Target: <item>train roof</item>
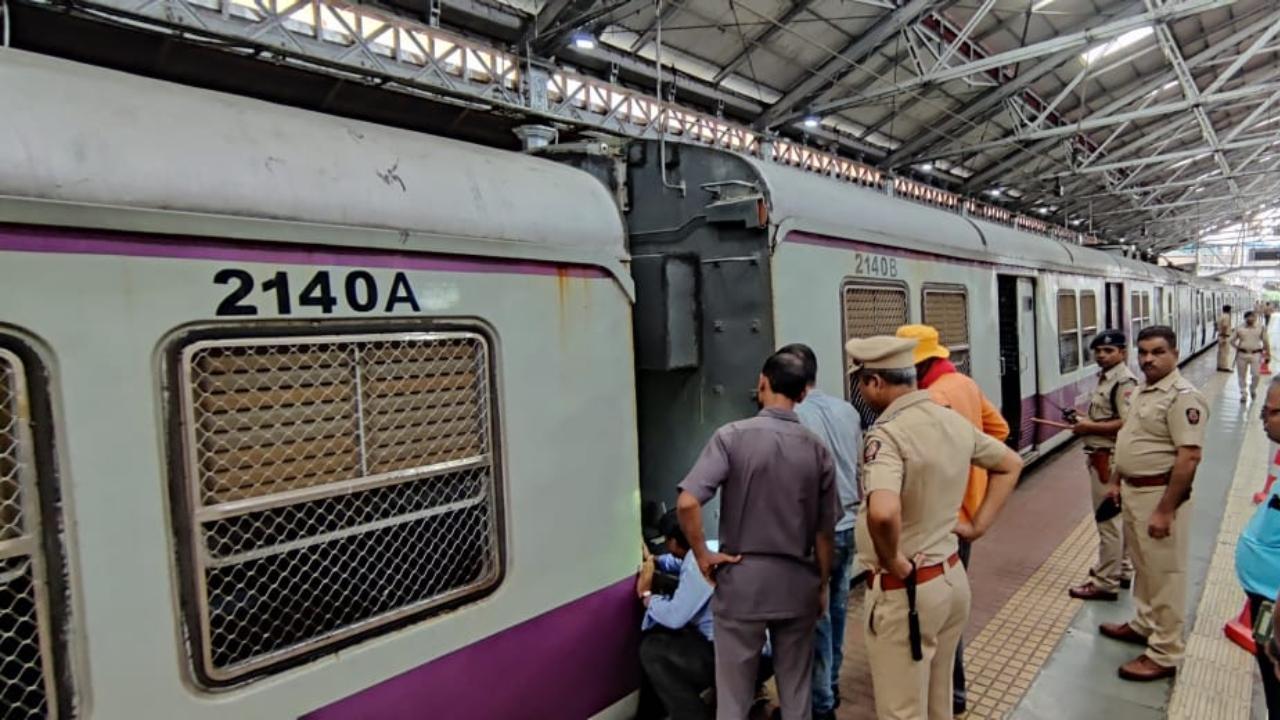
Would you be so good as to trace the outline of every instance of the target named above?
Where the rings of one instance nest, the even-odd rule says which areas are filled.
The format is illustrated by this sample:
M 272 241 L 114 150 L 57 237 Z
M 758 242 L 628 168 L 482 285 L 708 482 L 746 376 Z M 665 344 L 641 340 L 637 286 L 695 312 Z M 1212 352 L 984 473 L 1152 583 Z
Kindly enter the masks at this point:
M 912 201 L 890 197 L 881 192 L 751 156 L 742 155 L 763 181 L 779 241 L 794 230 L 844 237 L 853 237 L 949 256 L 1014 264 L 1034 268 L 1112 276 L 1120 275 L 1161 283 L 1192 282 L 1205 285 L 1223 285 L 1103 251 L 1068 243 Z
M 616 266 L 626 257 L 622 218 L 606 188 L 584 171 L 531 156 L 160 81 L 6 48 L 0 51 L 0 95 L 20 99 L 21 111 L 5 113 L 0 136 L 0 196 L 81 205 L 178 212 L 356 229 L 375 228 L 396 239 L 396 250 L 419 249 L 419 237 L 451 238 L 453 252 L 528 257 L 591 258 Z M 365 244 L 358 233 L 316 233 L 334 243 Z M 0 220 L 25 221 L 6 211 Z

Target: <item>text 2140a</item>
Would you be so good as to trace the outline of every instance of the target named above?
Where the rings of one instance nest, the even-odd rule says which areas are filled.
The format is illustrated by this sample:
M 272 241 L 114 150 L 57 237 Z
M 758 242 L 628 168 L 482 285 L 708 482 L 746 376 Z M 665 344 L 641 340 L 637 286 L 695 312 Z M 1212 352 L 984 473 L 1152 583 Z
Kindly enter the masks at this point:
M 332 314 L 336 311 L 362 313 L 420 312 L 420 306 L 413 288 L 404 272 L 396 272 L 389 283 L 364 270 L 352 270 L 344 274 L 321 271 L 299 277 L 284 271 L 278 271 L 265 278 L 256 278 L 248 271 L 237 268 L 224 268 L 214 274 L 213 284 L 227 286 L 228 290 L 215 310 L 218 317 L 258 316 L 260 305 L 266 313 L 273 309 L 279 316 L 300 313 Z

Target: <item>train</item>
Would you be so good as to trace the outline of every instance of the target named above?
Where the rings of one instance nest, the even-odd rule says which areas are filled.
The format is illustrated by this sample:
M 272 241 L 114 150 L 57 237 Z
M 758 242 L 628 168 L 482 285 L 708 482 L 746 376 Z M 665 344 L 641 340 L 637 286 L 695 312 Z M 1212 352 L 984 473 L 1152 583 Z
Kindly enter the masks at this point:
M 22 99 L 0 118 L 0 697 L 9 718 L 54 718 L 616 718 L 635 712 L 639 615 L 632 584 L 646 522 L 674 499 L 675 486 L 715 426 L 752 413 L 759 363 L 777 345 L 800 340 L 817 351 L 823 388 L 861 406 L 845 379 L 842 342 L 912 322 L 929 322 L 1011 422 L 1013 446 L 1034 459 L 1069 439 L 1031 424 L 1030 417 L 1081 401 L 1095 375 L 1086 346 L 1100 328 L 1173 324 L 1185 359 L 1212 343 L 1215 307 L 1251 304 L 1247 291 L 929 207 L 726 150 L 676 143 L 597 139 L 514 153 L 169 83 L 8 48 L 0 51 L 0 96 Z

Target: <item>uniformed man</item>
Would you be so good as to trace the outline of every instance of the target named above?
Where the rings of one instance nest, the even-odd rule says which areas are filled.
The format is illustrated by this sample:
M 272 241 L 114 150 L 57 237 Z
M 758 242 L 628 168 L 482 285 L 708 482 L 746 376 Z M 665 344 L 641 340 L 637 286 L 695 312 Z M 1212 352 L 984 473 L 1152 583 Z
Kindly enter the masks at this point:
M 703 574 L 715 584 L 712 607 L 714 621 L 717 716 L 721 720 L 744 720 L 754 700 L 757 668 L 767 629 L 772 646 L 776 682 L 784 720 L 810 720 L 814 630 L 821 610 L 827 606 L 827 585 L 831 572 L 837 499 L 834 465 L 827 449 L 816 436 L 801 424 L 794 408 L 806 395 L 806 375 L 803 360 L 792 353 L 778 352 L 767 358 L 756 387 L 761 410 L 755 417 L 725 425 L 715 433 L 681 485 L 676 507 L 682 528 Z M 700 507 L 720 492 L 720 552 L 711 552 L 706 545 Z
M 1221 372 L 1231 372 L 1231 350 L 1230 341 L 1232 326 L 1231 314 L 1232 306 L 1224 304 L 1223 309 L 1216 322 L 1216 328 L 1218 337 L 1217 356 L 1217 370 Z
M 879 416 L 865 436 L 859 475 L 864 498 L 855 527 L 858 564 L 871 574 L 866 599 L 865 633 L 878 718 L 948 720 L 952 717 L 952 666 L 955 649 L 970 612 L 970 592 L 967 577 L 957 553 L 957 535 L 972 542 L 988 530 L 1014 487 L 1022 466 L 1019 456 L 999 442 L 987 436 L 960 415 L 933 402 L 927 392 L 915 390 L 914 339 L 881 336 L 847 342 L 857 389 Z M 986 496 L 971 521 L 956 520 L 967 487 L 970 463 L 990 470 Z
M 1187 545 L 1192 512 L 1188 503 L 1210 413 L 1204 396 L 1177 371 L 1178 347 L 1175 332 L 1167 326 L 1153 326 L 1142 329 L 1137 338 L 1139 364 L 1146 380 L 1131 398 L 1131 407 L 1117 438 L 1111 497 L 1121 497 L 1125 537 L 1130 540 L 1135 572 L 1133 593 L 1136 609 L 1135 618 L 1125 623 L 1105 623 L 1099 627 L 1103 635 L 1146 647 L 1145 653 L 1119 667 L 1119 676 L 1127 680 L 1147 681 L 1174 676 L 1184 653 Z
M 1236 365 L 1240 395 L 1240 402 L 1244 403 L 1256 397 L 1257 383 L 1260 378 L 1260 364 L 1263 358 L 1269 358 L 1269 344 L 1266 328 L 1258 324 L 1255 312 L 1251 311 L 1245 313 L 1245 324 L 1234 329 L 1230 339 L 1230 344 L 1236 351 Z
M 1099 369 L 1098 382 L 1091 396 L 1086 419 L 1074 423 L 1072 432 L 1083 437 L 1084 450 L 1086 454 L 1092 505 L 1096 512 L 1107 499 L 1115 439 L 1128 413 L 1131 396 L 1139 383 L 1127 365 L 1127 338 L 1120 330 L 1104 330 L 1089 343 Z M 1122 586 L 1127 585 L 1132 572 L 1124 546 L 1122 520 L 1118 512 L 1109 516 L 1103 513 L 1097 523 L 1099 538 L 1098 563 L 1090 570 L 1090 581 L 1069 589 L 1070 597 L 1085 600 L 1116 600 Z

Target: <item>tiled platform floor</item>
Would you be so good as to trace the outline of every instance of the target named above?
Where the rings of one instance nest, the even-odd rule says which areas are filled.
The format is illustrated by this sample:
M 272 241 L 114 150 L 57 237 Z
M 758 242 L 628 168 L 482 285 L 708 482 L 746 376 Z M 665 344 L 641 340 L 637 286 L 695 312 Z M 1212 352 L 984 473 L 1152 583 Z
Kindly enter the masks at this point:
M 1055 685 L 1057 674 L 1088 675 L 1095 672 L 1114 675 L 1114 660 L 1106 653 L 1096 661 L 1097 667 L 1073 668 L 1063 663 L 1042 676 L 1041 671 L 1074 625 L 1093 625 L 1092 616 L 1081 612 L 1084 603 L 1069 599 L 1064 590 L 1083 580 L 1097 550 L 1087 491 L 1080 482 L 1086 474 L 1078 448 L 1073 445 L 1040 463 L 1024 479 L 993 530 L 975 546 L 970 572 L 974 595 L 966 653 L 970 683 L 969 718 L 1100 717 L 1095 711 L 1077 714 L 1058 703 L 1048 715 L 1023 701 L 1029 693 L 1046 696 L 1042 699 L 1057 702 L 1053 692 L 1037 693 L 1032 686 Z M 844 701 L 838 712 L 839 719 L 874 718 L 869 671 L 861 631 L 861 590 L 856 588 L 851 606 L 840 692 Z M 1215 397 L 1229 378 L 1214 372 L 1212 352 L 1196 358 L 1183 369 L 1183 374 Z M 1145 687 L 1143 691 L 1162 707 L 1169 697 L 1168 682 L 1159 688 Z M 1206 615 L 1216 613 L 1206 595 Z M 1224 580 L 1214 575 L 1209 582 L 1220 585 Z M 1185 715 L 1179 717 L 1219 717 L 1219 715 Z M 1077 638 L 1092 645 L 1094 637 Z M 1206 627 L 1217 621 L 1205 619 Z

